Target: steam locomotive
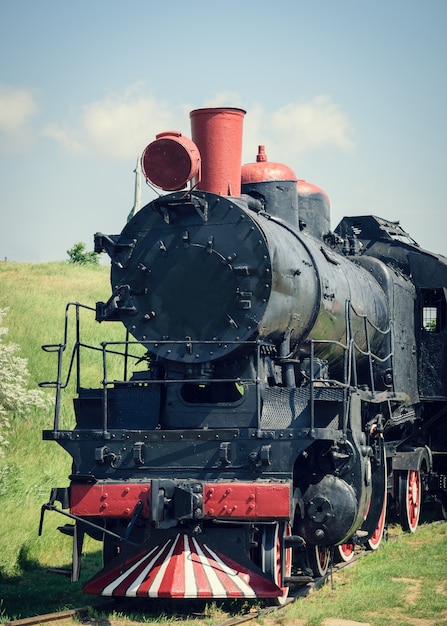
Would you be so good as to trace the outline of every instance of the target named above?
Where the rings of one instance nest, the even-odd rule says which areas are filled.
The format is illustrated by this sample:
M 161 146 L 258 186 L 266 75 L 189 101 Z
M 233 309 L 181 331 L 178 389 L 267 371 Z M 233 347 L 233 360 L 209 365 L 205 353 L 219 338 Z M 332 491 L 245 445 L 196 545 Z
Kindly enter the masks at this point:
M 348 561 L 356 545 L 377 550 L 384 532 L 387 513 L 394 513 L 406 531 L 416 531 L 423 502 L 435 504 L 445 513 L 447 490 L 447 259 L 424 250 L 397 223 L 372 215 L 346 218 L 331 232 L 329 199 L 323 190 L 302 180 L 285 164 L 269 162 L 261 145 L 255 162 L 241 166 L 242 129 L 245 110 L 215 107 L 190 112 L 192 139 L 173 131 L 161 133 L 146 148 L 140 161 L 148 183 L 164 192 L 131 217 L 119 235 L 95 234 L 95 251 L 111 256 L 111 297 L 93 310 L 76 303 L 68 304 L 63 342 L 43 347 L 58 354 L 58 377 L 52 384 L 57 392 L 54 426 L 42 438 L 58 442 L 74 461 L 69 486 L 52 489 L 49 501 L 42 507 L 41 528 L 45 511 L 53 510 L 70 519 L 59 530 L 73 537 L 72 581 L 79 579 L 83 541 L 86 533 L 102 542 L 103 568 L 83 587 L 86 593 L 108 596 L 184 598 L 263 598 L 274 603 L 284 603 L 290 586 L 325 573 L 331 554 Z M 76 379 L 75 427 L 61 428 L 60 395 L 68 385 L 62 375 L 72 311 L 76 330 L 68 374 Z M 91 347 L 82 339 L 79 320 L 87 308 L 99 322 L 121 322 L 126 338 Z M 96 389 L 81 386 L 82 353 L 89 348 L 99 353 L 101 383 Z M 123 362 L 119 379 L 111 372 L 116 361 Z

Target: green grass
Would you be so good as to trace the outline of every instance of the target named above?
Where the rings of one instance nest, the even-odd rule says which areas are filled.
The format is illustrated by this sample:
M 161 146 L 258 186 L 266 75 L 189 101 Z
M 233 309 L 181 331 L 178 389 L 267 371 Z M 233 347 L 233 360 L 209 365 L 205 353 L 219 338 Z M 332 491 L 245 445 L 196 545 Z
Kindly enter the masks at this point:
M 71 539 L 56 530 L 64 521 L 55 513 L 46 513 L 43 536 L 38 538 L 40 508 L 48 499 L 52 487 L 67 486 L 71 460 L 56 443 L 42 441 L 41 431 L 52 427 L 52 412 L 35 411 L 26 419 L 12 418 L 8 438 L 10 443 L 0 463 L 0 621 L 85 605 L 93 599 L 82 595 L 82 585 L 100 566 L 99 544 L 90 539 L 86 541 L 81 582 L 72 584 L 69 580 L 47 572 L 50 567 L 69 567 L 71 560 Z M 447 624 L 447 524 L 421 526 L 414 536 L 404 535 L 383 545 L 378 552 L 360 560 L 353 568 L 336 574 L 333 586 L 329 585 L 279 614 L 278 621 L 286 623 L 291 620 L 316 626 L 329 617 L 367 622 L 376 626 L 410 624 L 410 619 L 426 619 L 431 624 Z M 0 308 L 10 307 L 3 324 L 10 328 L 5 340 L 20 345 L 19 355 L 28 359 L 31 389 L 43 380 L 54 380 L 56 371 L 56 355 L 43 352 L 40 346 L 45 343 L 58 343 L 62 338 L 65 304 L 69 301 L 78 301 L 94 307 L 96 300 L 107 300 L 110 293 L 108 268 L 102 267 L 81 267 L 60 263 L 37 265 L 0 262 Z M 197 615 L 202 623 L 213 624 L 240 609 L 241 603 L 186 603 L 157 601 L 143 604 L 132 603 L 119 611 L 107 613 L 107 620 L 127 622 L 191 622 Z M 99 344 L 107 334 L 109 340 L 124 339 L 121 324 L 96 324 L 93 316 L 82 320 L 90 343 Z M 101 378 L 99 361 L 86 360 L 87 377 L 85 386 L 99 386 Z M 63 406 L 63 422 L 69 424 L 72 419 L 71 394 Z
M 406 535 L 402 534 L 382 545 L 377 552 L 361 559 L 354 567 L 336 573 L 333 585 L 328 584 L 318 592 L 299 602 L 287 611 L 287 617 L 306 620 L 306 625 L 319 626 L 324 619 L 329 617 L 369 623 L 375 626 L 399 626 L 407 625 L 418 619 L 433 620 L 433 624 L 447 624 L 447 530 L 447 525 L 444 523 L 421 525 L 415 535 Z
M 9 443 L 0 462 L 0 600 L 0 618 L 33 615 L 39 606 L 72 606 L 83 602 L 79 584 L 72 585 L 65 579 L 46 574 L 48 567 L 67 567 L 71 560 L 71 539 L 57 532 L 57 526 L 65 523 L 57 514 L 47 513 L 42 537 L 37 537 L 41 506 L 48 501 L 51 487 L 67 486 L 71 463 L 69 457 L 55 442 L 42 442 L 42 430 L 53 428 L 53 411 L 34 410 L 27 419 L 10 416 L 11 427 L 6 434 Z M 99 266 L 83 267 L 61 263 L 34 265 L 1 262 L 0 267 L 0 308 L 10 309 L 2 324 L 10 330 L 3 340 L 20 345 L 17 355 L 27 359 L 30 376 L 29 387 L 35 389 L 40 381 L 56 380 L 56 354 L 48 354 L 41 349 L 42 344 L 59 343 L 63 338 L 65 306 L 68 301 L 78 301 L 94 307 L 97 300 L 105 300 L 110 296 L 109 269 Z M 125 338 L 120 324 L 98 325 L 93 314 L 84 317 L 87 340 L 97 346 L 107 333 L 115 340 Z M 85 386 L 99 386 L 101 379 L 100 360 L 86 363 L 87 376 L 84 382 Z M 87 559 L 85 571 L 89 569 L 89 562 L 96 563 L 89 575 L 97 569 L 99 544 L 92 541 L 86 547 Z M 72 395 L 69 391 L 62 407 L 62 423 L 73 424 Z M 46 390 L 50 396 L 54 398 L 54 390 Z

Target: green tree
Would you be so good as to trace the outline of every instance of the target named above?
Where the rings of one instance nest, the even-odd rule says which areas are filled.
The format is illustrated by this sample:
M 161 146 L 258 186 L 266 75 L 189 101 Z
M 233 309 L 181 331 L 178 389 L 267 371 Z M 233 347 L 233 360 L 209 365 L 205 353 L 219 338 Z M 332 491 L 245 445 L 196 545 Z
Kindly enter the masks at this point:
M 72 248 L 66 251 L 69 257 L 68 262 L 73 264 L 86 265 L 90 264 L 97 265 L 99 264 L 98 253 L 92 251 L 88 252 L 85 250 L 86 244 L 82 242 L 77 242 Z

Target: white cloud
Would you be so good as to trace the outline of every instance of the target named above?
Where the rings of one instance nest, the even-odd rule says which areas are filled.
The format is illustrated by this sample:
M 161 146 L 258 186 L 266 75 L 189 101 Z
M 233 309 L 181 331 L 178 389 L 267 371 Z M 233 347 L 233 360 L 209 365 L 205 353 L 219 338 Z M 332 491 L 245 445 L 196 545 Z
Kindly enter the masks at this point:
M 166 103 L 160 102 L 151 97 L 141 97 L 125 96 L 121 98 L 108 98 L 85 107 L 82 122 L 84 130 L 90 143 L 98 152 L 118 158 L 124 158 L 133 157 L 141 152 L 148 143 L 155 139 L 155 134 L 162 131 L 177 129 L 171 128 L 173 113 Z
M 133 158 L 142 152 L 146 145 L 155 139 L 157 133 L 166 130 L 179 130 L 174 123 L 174 109 L 164 102 L 156 100 L 153 96 L 140 96 L 137 89 L 131 88 L 121 95 L 109 96 L 85 106 L 78 120 L 76 127 L 69 128 L 56 124 L 50 124 L 44 130 L 45 135 L 56 140 L 69 152 L 101 155 L 114 159 L 124 159 Z
M 239 94 L 229 91 L 221 92 L 217 94 L 212 98 L 207 100 L 203 106 L 206 107 L 225 107 L 238 108 L 245 109 L 242 102 Z
M 300 150 L 304 151 L 311 150 L 326 145 L 333 145 L 344 151 L 350 151 L 354 145 L 353 141 L 350 137 L 352 130 L 348 117 L 336 105 L 329 96 L 318 96 L 306 103 L 291 103 L 278 110 L 272 117 L 271 123 L 274 131 L 284 138 L 288 137 L 299 145 Z
M 275 140 L 268 131 L 269 125 L 270 115 L 266 113 L 263 107 L 258 104 L 252 104 L 248 109 L 244 121 L 243 154 L 243 163 L 248 163 L 256 161 L 256 157 L 258 150 L 258 145 L 265 145 L 267 149 L 267 155 L 269 158 L 269 148 Z
M 31 93 L 24 89 L 15 89 L 5 85 L 0 85 L 0 130 L 7 133 L 17 133 L 23 130 L 37 111 L 37 106 Z
M 189 113 L 194 107 L 182 102 L 175 107 L 150 95 L 142 95 L 140 85 L 135 85 L 121 94 L 113 95 L 84 106 L 75 126 L 70 128 L 52 123 L 45 128 L 44 134 L 56 140 L 69 152 L 104 156 L 114 159 L 133 159 L 153 140 L 158 132 L 169 130 L 178 130 L 190 136 Z M 255 160 L 258 144 L 265 144 L 268 157 L 275 161 L 279 157 L 282 162 L 299 162 L 307 152 L 332 146 L 341 151 L 349 151 L 353 149 L 352 129 L 349 119 L 328 96 L 318 96 L 306 102 L 290 103 L 270 113 L 257 103 L 242 103 L 239 95 L 229 92 L 222 92 L 205 102 L 203 106 L 230 106 L 248 109 L 244 122 L 244 162 Z
M 68 128 L 60 126 L 54 122 L 50 124 L 46 125 L 42 131 L 42 135 L 56 140 L 67 152 L 76 153 L 82 153 L 85 151 L 85 147 L 81 143 L 77 137 L 77 133 Z
M 28 147 L 34 137 L 30 127 L 30 123 L 33 117 L 37 114 L 38 108 L 33 96 L 28 90 L 14 88 L 0 83 L 0 126 L 1 146 L 2 152 L 17 152 L 24 148 Z
M 256 105 L 248 111 L 244 138 L 245 154 L 248 149 L 252 150 L 257 148 L 257 143 L 266 145 L 268 159 L 275 160 L 279 157 L 282 162 L 300 162 L 305 154 L 318 149 L 324 149 L 331 146 L 344 152 L 348 152 L 354 149 L 354 142 L 352 138 L 353 130 L 348 116 L 327 96 L 317 96 L 310 101 L 298 103 L 290 103 L 268 115 L 260 105 Z M 250 160 L 254 160 L 256 153 L 250 155 Z

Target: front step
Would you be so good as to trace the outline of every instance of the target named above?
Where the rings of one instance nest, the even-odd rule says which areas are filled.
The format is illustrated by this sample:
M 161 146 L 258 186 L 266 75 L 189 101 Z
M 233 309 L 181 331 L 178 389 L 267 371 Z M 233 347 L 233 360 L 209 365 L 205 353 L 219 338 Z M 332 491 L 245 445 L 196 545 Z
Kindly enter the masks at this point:
M 73 537 L 74 535 L 74 525 L 70 524 L 66 524 L 63 526 L 59 526 L 57 529 L 63 534 Z
M 297 584 L 306 584 L 311 583 L 315 580 L 313 576 L 299 575 L 294 575 L 296 576 L 292 576 L 284 577 L 283 581 L 283 585 L 285 586 L 289 586 Z

